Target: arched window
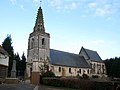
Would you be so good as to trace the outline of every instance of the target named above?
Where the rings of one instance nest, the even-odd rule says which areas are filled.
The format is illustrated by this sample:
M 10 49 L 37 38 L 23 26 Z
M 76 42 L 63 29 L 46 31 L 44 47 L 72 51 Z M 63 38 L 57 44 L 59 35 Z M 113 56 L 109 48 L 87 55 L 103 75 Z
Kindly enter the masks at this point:
M 61 72 L 61 67 L 59 67 L 59 72 Z
M 93 65 L 93 69 L 95 69 L 96 65 L 95 67 L 95 62 Z
M 35 47 L 34 46 L 34 38 L 32 38 L 31 44 L 31 48 Z
M 90 73 L 88 68 L 87 73 L 89 74 Z
M 46 44 L 45 43 L 45 38 L 42 38 L 42 45 Z
M 105 67 L 106 66 L 102 65 L 103 74 L 105 74 Z
M 81 69 L 79 69 L 79 73 L 81 74 Z
M 69 73 L 71 73 L 71 68 L 69 68 Z

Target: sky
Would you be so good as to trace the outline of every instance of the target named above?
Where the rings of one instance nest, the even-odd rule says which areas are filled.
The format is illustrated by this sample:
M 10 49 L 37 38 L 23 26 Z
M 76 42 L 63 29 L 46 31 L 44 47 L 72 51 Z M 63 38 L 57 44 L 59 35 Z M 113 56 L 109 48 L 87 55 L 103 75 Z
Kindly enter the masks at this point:
M 12 44 L 15 53 L 19 53 L 21 56 L 24 51 L 26 56 L 27 56 L 28 41 L 29 35 L 33 30 L 39 6 L 41 6 L 43 11 L 44 19 L 45 31 L 50 34 L 50 48 L 59 50 L 73 53 L 78 54 L 82 46 L 87 49 L 93 50 L 98 52 L 98 53 L 103 60 L 110 58 L 119 57 L 120 55 L 120 4 L 120 0 L 42 0 L 42 3 L 40 3 L 40 0 L 1 0 L 0 3 L 0 44 L 3 44 L 2 43 L 7 36 L 7 35 L 11 35 L 12 40 Z

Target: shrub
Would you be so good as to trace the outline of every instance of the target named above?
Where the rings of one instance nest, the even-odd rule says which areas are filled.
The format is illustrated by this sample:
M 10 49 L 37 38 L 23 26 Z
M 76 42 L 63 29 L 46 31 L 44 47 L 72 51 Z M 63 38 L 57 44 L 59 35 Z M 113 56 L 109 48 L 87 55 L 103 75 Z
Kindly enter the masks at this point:
M 71 88 L 83 90 L 114 90 L 113 87 L 112 83 L 110 82 L 97 82 L 90 80 L 81 79 L 80 81 L 80 79 L 76 79 L 64 78 L 43 78 L 43 84 L 52 86 L 61 87 Z
M 94 87 L 93 85 L 94 90 L 114 90 L 114 88 L 111 82 L 94 82 Z
M 2 84 L 2 81 L 0 81 L 0 84 Z
M 42 77 L 55 77 L 55 75 L 52 71 L 48 71 L 44 73 L 43 72 Z
M 97 75 L 92 75 L 92 78 L 99 78 L 99 76 Z
M 89 76 L 86 74 L 84 74 L 82 75 L 83 79 L 89 79 Z
M 60 87 L 64 87 L 63 81 L 61 79 L 57 78 L 43 78 L 43 84 L 53 86 Z
M 40 76 L 40 84 L 43 84 L 43 78 L 46 77 L 55 77 L 55 75 L 52 71 L 48 71 L 46 72 L 42 72 Z
M 53 86 L 60 87 L 64 87 L 78 89 L 91 90 L 92 90 L 93 82 L 89 80 L 83 80 L 77 79 L 73 79 L 63 78 L 65 79 L 61 78 L 43 78 L 43 84 Z

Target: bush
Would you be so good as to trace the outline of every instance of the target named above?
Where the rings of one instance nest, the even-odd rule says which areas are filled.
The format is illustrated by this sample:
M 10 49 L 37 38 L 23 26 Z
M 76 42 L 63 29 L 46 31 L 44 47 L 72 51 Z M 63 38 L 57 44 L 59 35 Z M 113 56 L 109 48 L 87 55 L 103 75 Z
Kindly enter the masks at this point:
M 86 74 L 84 74 L 82 75 L 83 79 L 89 79 L 89 76 Z
M 2 81 L 0 81 L 0 84 L 2 84 Z
M 94 82 L 94 87 L 93 85 L 94 90 L 114 90 L 114 87 L 112 83 L 110 82 Z
M 81 79 L 82 80 L 78 79 L 74 79 L 62 78 L 43 78 L 43 84 L 52 86 L 61 87 L 71 88 L 75 89 L 86 90 L 114 90 L 113 87 L 112 83 L 110 82 L 97 82 L 89 80 Z
M 53 86 L 60 87 L 64 87 L 63 81 L 61 79 L 57 78 L 43 78 L 43 84 Z
M 92 75 L 92 78 L 99 78 L 99 76 L 97 75 Z
M 46 72 L 42 72 L 40 76 L 40 84 L 43 84 L 43 78 L 46 77 L 55 77 L 55 75 L 52 71 L 48 71 Z
M 65 79 L 61 78 L 43 78 L 43 84 L 52 86 L 61 87 L 71 88 L 78 89 L 91 90 L 92 90 L 93 82 L 89 80 L 83 80 L 77 79 L 73 79 L 63 78 Z
M 55 77 L 55 75 L 52 71 L 48 71 L 44 73 L 43 72 L 42 77 Z

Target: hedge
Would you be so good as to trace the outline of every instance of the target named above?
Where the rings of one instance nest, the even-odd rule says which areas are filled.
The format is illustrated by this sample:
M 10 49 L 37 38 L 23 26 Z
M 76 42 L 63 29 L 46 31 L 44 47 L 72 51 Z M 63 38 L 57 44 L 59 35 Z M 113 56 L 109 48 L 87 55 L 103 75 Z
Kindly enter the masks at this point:
M 46 85 L 58 87 L 63 87 L 76 89 L 89 90 L 114 90 L 112 84 L 113 83 L 107 82 L 97 82 L 89 80 L 83 80 L 85 79 L 79 80 L 81 79 L 75 79 L 61 78 L 43 78 L 42 81 L 43 79 L 43 84 Z

